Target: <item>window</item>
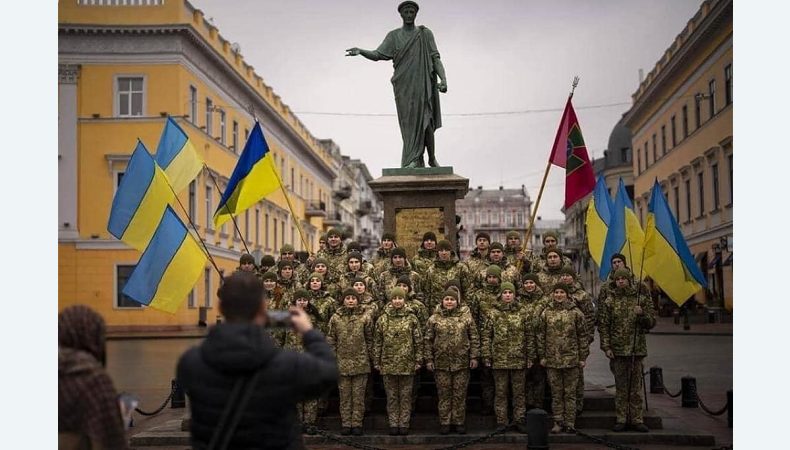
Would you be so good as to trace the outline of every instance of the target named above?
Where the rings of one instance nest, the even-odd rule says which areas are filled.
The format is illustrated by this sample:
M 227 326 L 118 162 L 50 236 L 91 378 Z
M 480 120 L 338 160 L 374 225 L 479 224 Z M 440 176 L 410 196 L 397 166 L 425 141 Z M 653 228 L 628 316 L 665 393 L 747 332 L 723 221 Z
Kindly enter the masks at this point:
M 142 116 L 144 107 L 144 77 L 117 77 L 117 116 Z
M 657 135 L 654 133 L 652 136 L 652 150 L 654 164 L 657 159 L 658 159 L 657 154 Z
M 708 90 L 708 95 L 709 115 L 711 119 L 716 113 L 715 104 L 716 82 L 715 78 L 709 81 Z
M 620 158 L 622 163 L 626 163 L 629 162 L 629 155 L 628 148 L 621 148 L 620 151 Z
M 238 140 L 238 130 L 239 132 L 238 122 L 234 120 L 232 124 L 232 151 L 235 153 L 239 153 Z
M 220 122 L 220 143 L 224 145 L 226 144 L 226 114 L 224 110 L 220 110 L 219 112 Z
M 212 293 L 211 284 L 211 268 L 204 268 L 204 307 L 211 307 L 211 297 Z
M 277 220 L 275 217 L 273 220 L 273 229 L 274 253 L 278 252 L 279 247 L 277 244 L 277 233 L 278 229 L 277 224 L 278 226 Z
M 661 140 L 662 152 L 662 156 L 666 154 L 667 150 L 666 131 L 666 126 L 662 124 L 661 129 Z
M 283 220 L 281 220 L 281 246 L 286 244 L 286 230 L 285 221 Z
M 672 146 L 675 147 L 677 143 L 676 124 L 676 117 L 673 115 L 670 120 L 671 130 L 671 134 Z
M 196 182 L 194 179 L 189 185 L 189 200 L 188 209 L 189 217 L 193 222 L 196 217 L 197 208 L 196 189 Z
M 689 222 L 691 221 L 691 190 L 690 179 L 686 179 L 684 182 L 685 186 L 686 196 L 686 221 Z
M 249 131 L 246 127 L 244 131 L 244 135 L 245 143 L 248 139 L 249 135 Z
M 701 124 L 701 116 L 700 103 L 701 99 L 699 97 L 695 96 L 695 130 L 700 128 Z
M 122 293 L 125 286 L 132 272 L 136 266 L 134 265 L 118 265 L 116 268 L 116 308 L 140 308 L 144 306 Z
M 190 120 L 194 125 L 197 120 L 197 110 L 198 106 L 197 93 L 197 88 L 193 86 L 190 86 Z
M 196 297 L 194 288 L 193 288 L 188 295 L 188 307 L 191 308 L 196 308 L 197 306 Z
M 724 71 L 725 83 L 725 105 L 730 105 L 733 101 L 733 91 L 732 93 L 733 85 L 733 79 L 732 64 L 730 64 L 725 67 Z
M 518 212 L 517 215 L 517 224 L 518 226 L 522 226 L 523 224 L 523 214 L 522 212 Z
M 256 246 L 260 246 L 260 209 L 256 207 L 255 214 L 255 242 Z
M 642 170 L 641 152 L 637 152 L 638 174 L 641 174 Z
M 649 166 L 648 151 L 648 143 L 649 142 L 645 141 L 644 146 L 644 153 L 645 165 L 645 169 L 646 171 Z
M 734 191 L 733 186 L 734 186 L 733 181 L 733 155 L 729 155 L 728 157 L 728 161 L 729 179 L 730 195 L 729 200 L 731 205 L 733 202 L 733 195 Z
M 684 138 L 688 137 L 689 132 L 688 123 L 688 114 L 687 105 L 682 106 L 682 126 L 683 136 Z
M 290 180 L 291 178 L 290 188 L 292 192 L 295 191 L 295 169 L 292 167 L 290 170 Z
M 711 167 L 711 171 L 713 194 L 713 210 L 715 211 L 719 209 L 720 204 L 719 193 L 720 195 L 719 186 L 719 178 L 718 163 L 714 163 Z
M 269 215 L 268 213 L 264 215 L 264 247 L 269 250 Z
M 697 187 L 699 191 L 699 215 L 696 216 L 701 218 L 705 211 L 705 175 L 700 171 L 697 175 Z
M 212 228 L 213 209 L 212 200 L 213 194 L 213 190 L 211 186 L 206 186 L 205 189 L 205 222 L 207 230 Z
M 679 187 L 674 185 L 673 189 L 674 203 L 675 209 L 674 213 L 676 218 L 679 218 L 679 208 L 680 202 L 679 195 Z
M 206 129 L 205 130 L 207 134 L 212 135 L 213 130 L 212 117 L 213 107 L 213 103 L 210 98 L 206 98 L 206 110 L 205 125 Z

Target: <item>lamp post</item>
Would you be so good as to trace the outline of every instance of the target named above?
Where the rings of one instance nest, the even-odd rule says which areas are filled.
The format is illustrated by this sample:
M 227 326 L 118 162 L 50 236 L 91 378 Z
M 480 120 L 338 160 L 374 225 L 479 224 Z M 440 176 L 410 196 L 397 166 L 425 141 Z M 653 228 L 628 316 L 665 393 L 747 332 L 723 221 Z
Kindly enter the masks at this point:
M 723 309 L 725 304 L 724 295 L 723 264 L 723 252 L 727 247 L 727 237 L 721 237 L 719 242 L 712 244 L 712 250 L 714 251 L 716 264 L 715 269 L 717 285 L 716 288 L 717 292 L 716 305 L 715 304 L 716 309 Z

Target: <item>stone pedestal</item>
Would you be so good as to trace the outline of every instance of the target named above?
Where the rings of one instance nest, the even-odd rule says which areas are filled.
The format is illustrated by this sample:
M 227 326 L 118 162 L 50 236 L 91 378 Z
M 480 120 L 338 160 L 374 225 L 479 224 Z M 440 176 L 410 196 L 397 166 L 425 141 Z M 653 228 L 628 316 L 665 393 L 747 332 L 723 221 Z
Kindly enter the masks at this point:
M 437 240 L 447 239 L 455 249 L 457 231 L 455 201 L 464 197 L 468 190 L 469 180 L 453 173 L 452 166 L 438 168 L 394 169 L 383 169 L 383 176 L 369 183 L 372 189 L 382 197 L 384 206 L 384 232 L 393 232 L 399 246 L 405 249 L 409 258 L 415 256 L 425 232 L 432 231 L 437 234 Z

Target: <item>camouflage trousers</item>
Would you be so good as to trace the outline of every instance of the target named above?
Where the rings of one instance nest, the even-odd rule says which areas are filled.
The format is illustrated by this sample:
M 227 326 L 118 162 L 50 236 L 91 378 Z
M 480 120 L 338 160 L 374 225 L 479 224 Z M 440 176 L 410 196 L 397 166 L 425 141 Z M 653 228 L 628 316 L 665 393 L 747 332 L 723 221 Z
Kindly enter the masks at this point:
M 575 427 L 576 409 L 576 397 L 580 368 L 577 367 L 559 369 L 555 368 L 547 368 L 547 375 L 551 391 L 552 403 L 552 413 L 555 421 L 570 427 Z
M 642 376 L 643 370 L 643 357 L 639 356 L 635 357 L 633 367 L 631 365 L 631 356 L 617 356 L 610 361 L 610 368 L 614 375 L 616 391 L 615 400 L 615 406 L 617 418 L 617 423 L 628 423 L 628 416 L 630 411 L 630 423 L 635 424 L 639 424 L 643 423 L 643 380 Z M 630 378 L 630 397 L 628 392 L 629 388 L 629 376 Z
M 411 394 L 414 375 L 383 375 L 383 381 L 387 399 L 387 410 L 390 428 L 409 428 L 411 409 Z
M 492 368 L 485 367 L 481 367 L 480 372 L 481 402 L 481 406 L 484 413 L 489 414 L 494 407 L 494 400 L 495 394 L 493 372 Z
M 314 399 L 303 402 L 297 403 L 297 410 L 298 416 L 302 424 L 307 425 L 315 425 L 317 420 L 318 406 L 318 399 Z
M 585 387 L 584 380 L 584 369 L 580 368 L 579 372 L 576 393 L 576 411 L 577 415 L 583 411 L 584 401 L 584 391 Z
M 356 375 L 340 376 L 338 384 L 339 394 L 339 405 L 342 427 L 362 427 L 364 416 L 364 411 L 365 390 L 368 378 L 368 374 L 360 374 Z
M 519 422 L 524 420 L 526 411 L 525 396 L 526 369 L 494 369 L 493 374 L 495 389 L 495 398 L 494 407 L 498 426 L 509 424 L 508 415 L 508 388 L 510 387 L 513 409 L 513 422 Z
M 546 369 L 538 364 L 534 364 L 526 373 L 526 403 L 529 408 L 543 408 L 545 395 Z
M 469 369 L 455 371 L 437 370 L 434 373 L 438 396 L 438 414 L 441 425 L 464 425 L 465 421 L 467 391 L 469 379 Z

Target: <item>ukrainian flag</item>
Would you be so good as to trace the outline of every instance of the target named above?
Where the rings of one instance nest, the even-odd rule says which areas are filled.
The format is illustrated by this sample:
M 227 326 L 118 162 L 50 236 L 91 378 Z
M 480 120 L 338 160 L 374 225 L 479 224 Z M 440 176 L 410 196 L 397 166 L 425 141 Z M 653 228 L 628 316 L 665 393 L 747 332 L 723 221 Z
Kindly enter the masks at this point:
M 207 260 L 206 254 L 169 205 L 163 214 L 153 237 L 123 289 L 123 294 L 144 305 L 173 314 L 186 298 L 203 271 Z
M 188 136 L 172 117 L 168 117 L 158 145 L 155 160 L 167 175 L 174 192 L 181 192 L 202 170 L 203 162 L 197 153 Z
M 250 207 L 272 192 L 280 187 L 280 179 L 273 161 L 273 156 L 270 151 L 258 121 L 253 128 L 216 211 L 214 215 L 214 224 L 217 229 L 233 215 L 237 215 Z
M 645 255 L 644 268 L 646 272 L 676 304 L 681 305 L 702 288 L 707 286 L 707 281 L 695 261 L 689 249 L 678 224 L 671 212 L 660 187 L 656 179 L 652 190 L 645 230 Z
M 599 176 L 591 199 L 588 205 L 585 222 L 588 247 L 591 256 L 597 265 L 600 267 L 612 211 L 613 207 L 611 198 L 603 176 Z
M 130 159 L 125 172 L 113 200 L 108 225 L 108 230 L 112 235 L 136 249 L 141 251 L 146 248 L 154 233 L 165 209 L 174 198 L 174 194 L 163 171 L 155 162 L 143 144 L 139 141 Z
M 626 263 L 634 275 L 641 278 L 642 272 L 644 240 L 644 233 L 633 210 L 633 205 L 627 194 L 623 180 L 620 178 L 608 229 L 601 259 L 599 276 L 602 280 L 606 279 L 611 271 L 611 257 L 616 253 L 622 253 L 626 258 Z

